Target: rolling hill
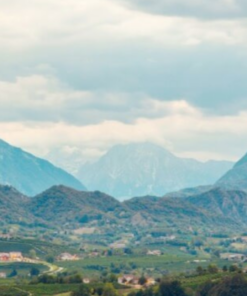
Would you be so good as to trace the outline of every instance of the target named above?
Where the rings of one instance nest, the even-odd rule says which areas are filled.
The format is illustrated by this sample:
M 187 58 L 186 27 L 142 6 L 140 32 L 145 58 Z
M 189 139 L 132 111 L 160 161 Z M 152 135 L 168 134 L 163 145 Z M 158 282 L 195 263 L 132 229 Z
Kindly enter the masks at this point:
M 159 198 L 152 196 L 133 198 L 122 203 L 112 197 L 98 191 L 92 192 L 78 191 L 74 189 L 63 186 L 54 186 L 40 194 L 32 198 L 25 197 L 13 188 L 8 186 L 0 186 L 0 211 L 1 217 L 0 221 L 1 225 L 12 224 L 16 224 L 25 227 L 32 227 L 36 225 L 47 228 L 68 229 L 72 230 L 82 227 L 96 227 L 97 231 L 101 233 L 121 230 L 123 232 L 133 231 L 141 232 L 145 229 L 147 230 L 153 227 L 160 227 L 164 229 L 187 231 L 198 228 L 211 231 L 223 229 L 229 231 L 234 231 L 234 229 L 245 229 L 247 225 L 247 193 L 239 191 L 227 191 L 222 189 L 214 188 L 206 192 L 196 195 L 184 197 L 167 197 Z
M 53 187 L 31 199 L 27 204 L 27 208 L 32 215 L 43 220 L 48 223 L 59 224 L 70 223 L 74 224 L 78 223 L 84 224 L 94 220 L 115 220 L 121 217 L 129 216 L 129 210 L 126 208 L 119 202 L 113 198 L 101 192 L 91 192 L 79 191 L 63 186 L 53 186 Z
M 25 223 L 30 224 L 33 222 L 34 218 L 32 214 L 28 212 L 25 206 L 29 199 L 23 195 L 14 188 L 10 186 L 4 186 L 0 185 L 0 222 L 2 226 L 9 223 L 15 224 L 21 224 Z
M 196 196 L 186 198 L 186 201 L 190 203 L 199 208 L 204 209 L 213 215 L 220 217 L 221 216 L 233 221 L 247 225 L 247 193 L 242 191 L 236 190 L 225 190 L 221 188 L 214 188 L 214 189 Z

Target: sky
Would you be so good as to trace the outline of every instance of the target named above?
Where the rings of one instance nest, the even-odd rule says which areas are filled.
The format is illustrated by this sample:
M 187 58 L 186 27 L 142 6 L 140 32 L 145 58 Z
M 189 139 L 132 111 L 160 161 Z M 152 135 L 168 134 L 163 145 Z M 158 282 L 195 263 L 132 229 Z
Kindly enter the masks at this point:
M 217 159 L 238 160 L 247 150 L 247 2 L 243 0 L 82 0 L 0 0 L 0 138 L 39 156 L 46 158 L 63 167 L 76 166 L 85 161 L 95 159 L 115 144 L 147 141 L 159 144 L 182 157 L 192 157 L 200 160 Z

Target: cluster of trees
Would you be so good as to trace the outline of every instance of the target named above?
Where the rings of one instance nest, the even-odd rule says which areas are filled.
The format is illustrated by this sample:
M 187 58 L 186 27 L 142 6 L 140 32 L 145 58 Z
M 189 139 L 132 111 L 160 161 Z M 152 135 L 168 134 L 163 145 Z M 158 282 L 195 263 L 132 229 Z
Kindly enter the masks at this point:
M 71 296 L 89 296 L 93 295 L 104 296 L 117 296 L 119 295 L 117 290 L 114 287 L 112 283 L 106 283 L 103 287 L 99 287 L 94 289 L 90 289 L 87 285 L 84 284 L 80 285 L 79 289 L 71 294 L 73 295 Z
M 153 288 L 149 288 L 145 290 L 140 290 L 136 292 L 132 292 L 127 296 L 187 296 L 187 295 L 184 289 L 181 285 L 179 281 L 173 280 L 162 280 L 158 287 Z
M 34 267 L 33 266 L 30 270 L 29 274 L 31 277 L 38 276 L 40 274 L 40 270 L 38 268 Z M 18 272 L 17 269 L 14 268 L 9 274 L 8 277 L 11 278 L 18 276 Z
M 32 279 L 31 284 L 37 284 L 41 283 L 46 284 L 55 284 L 59 283 L 60 284 L 73 284 L 82 283 L 83 280 L 80 274 L 75 274 L 69 275 L 65 273 L 54 276 L 56 275 L 52 275 L 44 274 L 38 277 Z
M 225 277 L 218 281 L 209 281 L 204 284 L 195 291 L 195 295 L 198 296 L 243 296 L 247 295 L 247 280 L 245 274 L 235 273 L 234 275 Z M 158 287 L 146 289 L 147 290 L 140 290 L 136 292 L 132 292 L 127 296 L 188 296 L 192 294 L 188 293 L 179 281 L 173 280 L 165 280 L 160 283 Z M 80 294 L 75 296 L 81 296 Z
M 220 282 L 216 283 L 211 281 L 206 283 L 198 290 L 197 295 L 198 296 L 242 296 L 247 295 L 247 281 L 246 277 L 242 274 L 235 274 L 235 275 L 231 277 L 227 277 L 221 280 Z
M 215 265 L 213 264 L 209 264 L 207 268 L 203 268 L 202 266 L 198 266 L 196 269 L 196 273 L 199 275 L 211 274 L 215 274 L 221 271 L 221 269 Z M 227 265 L 226 265 L 222 267 L 222 270 L 224 272 L 229 272 L 234 273 L 232 272 L 237 272 L 241 273 L 242 271 L 242 269 L 236 265 L 232 265 L 228 267 Z

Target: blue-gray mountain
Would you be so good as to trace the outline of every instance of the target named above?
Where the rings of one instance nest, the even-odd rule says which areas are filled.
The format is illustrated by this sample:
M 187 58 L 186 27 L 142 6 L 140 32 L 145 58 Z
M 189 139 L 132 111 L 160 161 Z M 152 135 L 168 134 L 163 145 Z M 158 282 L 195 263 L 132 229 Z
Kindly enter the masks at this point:
M 208 185 L 214 183 L 233 166 L 233 163 L 226 161 L 209 161 L 204 163 L 191 159 L 185 159 L 177 157 L 161 147 L 150 143 L 141 143 L 139 144 L 119 145 L 112 148 L 102 157 L 97 162 L 90 164 L 86 164 L 82 167 L 77 175 L 79 179 L 83 181 L 86 187 L 90 190 L 100 190 L 112 196 L 119 198 L 148 195 L 156 195 L 161 196 L 167 193 L 189 187 L 193 187 L 201 185 Z
M 24 194 L 30 196 L 35 195 L 49 188 L 54 185 L 58 185 L 62 184 L 80 190 L 85 190 L 85 188 L 80 181 L 68 173 L 61 169 L 54 166 L 50 163 L 42 159 L 36 157 L 18 148 L 12 146 L 5 142 L 0 139 L 0 184 L 12 185 L 18 190 Z
M 247 154 L 237 162 L 234 167 L 223 176 L 215 185 L 226 189 L 230 189 L 247 191 Z

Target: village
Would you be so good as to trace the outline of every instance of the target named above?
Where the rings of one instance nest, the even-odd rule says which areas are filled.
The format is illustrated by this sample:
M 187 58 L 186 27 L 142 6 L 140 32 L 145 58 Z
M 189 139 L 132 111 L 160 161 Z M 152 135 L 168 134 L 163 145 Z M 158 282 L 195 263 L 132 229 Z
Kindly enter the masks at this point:
M 30 260 L 28 259 L 23 257 L 22 253 L 20 252 L 11 252 L 7 253 L 8 252 L 4 253 L 0 253 L 0 262 L 29 262 L 25 260 Z

